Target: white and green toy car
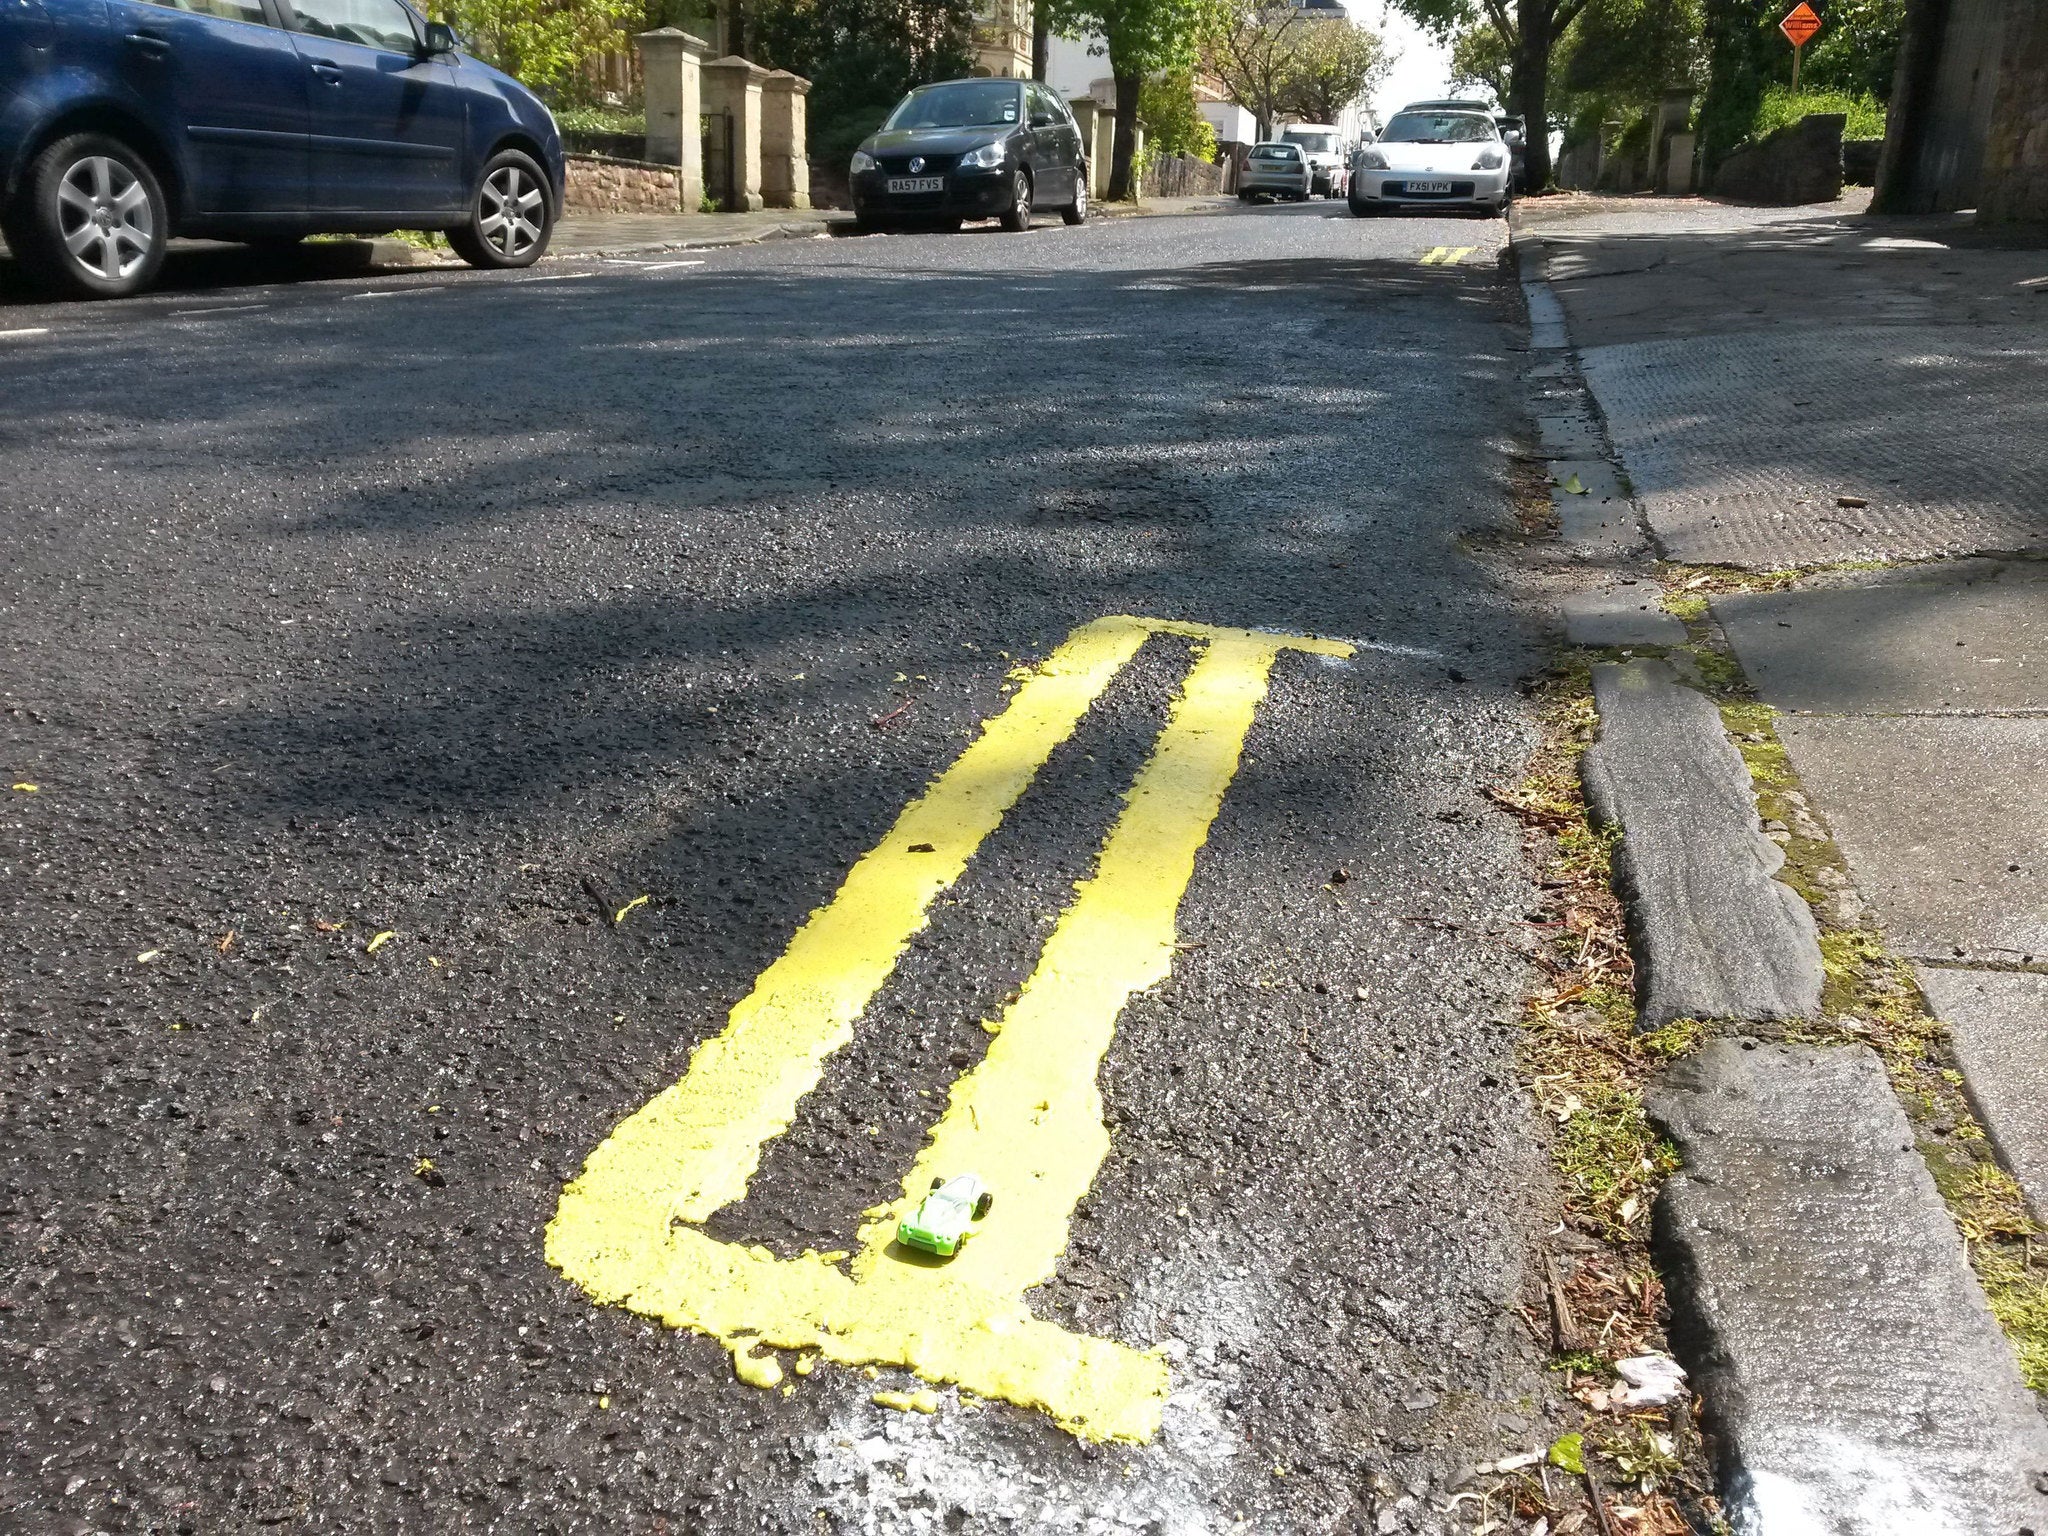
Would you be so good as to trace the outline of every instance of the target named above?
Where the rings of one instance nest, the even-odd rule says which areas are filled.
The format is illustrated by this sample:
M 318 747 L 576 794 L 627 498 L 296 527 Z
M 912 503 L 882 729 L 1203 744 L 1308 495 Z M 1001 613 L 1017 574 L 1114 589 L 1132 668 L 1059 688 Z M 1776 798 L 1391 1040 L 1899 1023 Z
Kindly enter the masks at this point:
M 953 1256 L 969 1234 L 971 1224 L 986 1217 L 992 1204 L 992 1197 L 976 1174 L 966 1173 L 948 1179 L 934 1179 L 929 1193 L 920 1201 L 916 1210 L 900 1219 L 896 1238 L 901 1245 L 945 1257 Z

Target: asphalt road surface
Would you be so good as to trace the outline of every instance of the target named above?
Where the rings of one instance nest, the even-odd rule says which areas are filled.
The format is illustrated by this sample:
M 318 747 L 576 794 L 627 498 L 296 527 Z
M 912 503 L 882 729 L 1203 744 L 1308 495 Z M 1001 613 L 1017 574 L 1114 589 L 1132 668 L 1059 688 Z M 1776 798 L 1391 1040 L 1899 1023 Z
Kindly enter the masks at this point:
M 1470 1529 L 1445 1483 L 1464 1465 L 1542 1442 L 1553 1392 L 1514 1304 L 1546 1209 L 1541 1161 L 1511 1067 L 1529 881 L 1516 830 L 1479 792 L 1516 776 L 1531 739 L 1515 683 L 1535 665 L 1511 592 L 1459 539 L 1508 525 L 1504 451 L 1520 412 L 1517 313 L 1495 222 L 1350 218 L 1326 203 L 1249 213 L 860 240 L 351 280 L 181 256 L 161 292 L 119 305 L 1 303 L 0 972 L 5 984 L 0 1523 L 7 1531 L 1260 1532 Z M 996 1198 L 958 1259 L 926 1262 L 888 1238 L 928 1179 L 969 1170 Z

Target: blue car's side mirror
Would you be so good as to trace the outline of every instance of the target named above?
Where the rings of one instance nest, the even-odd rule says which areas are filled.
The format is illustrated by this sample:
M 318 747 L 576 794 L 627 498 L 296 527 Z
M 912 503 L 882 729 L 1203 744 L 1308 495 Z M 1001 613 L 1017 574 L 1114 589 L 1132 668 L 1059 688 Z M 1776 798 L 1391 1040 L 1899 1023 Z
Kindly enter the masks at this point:
M 431 56 L 454 53 L 458 49 L 459 41 L 452 27 L 444 23 L 431 21 L 426 24 L 423 50 L 426 55 Z

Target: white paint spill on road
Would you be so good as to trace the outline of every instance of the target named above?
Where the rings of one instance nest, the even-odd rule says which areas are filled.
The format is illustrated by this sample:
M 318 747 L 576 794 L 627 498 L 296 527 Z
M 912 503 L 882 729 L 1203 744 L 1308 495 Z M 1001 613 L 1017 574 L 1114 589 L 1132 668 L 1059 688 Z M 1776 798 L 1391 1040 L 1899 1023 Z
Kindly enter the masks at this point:
M 23 339 L 49 334 L 49 329 L 45 327 L 33 327 L 0 331 L 0 340 Z
M 270 306 L 266 303 L 216 306 L 191 309 L 173 310 L 168 313 L 173 317 L 186 317 L 245 312 L 265 309 Z
M 553 274 L 514 280 L 523 283 L 555 282 L 559 281 L 574 280 L 593 277 L 598 274 L 589 272 Z
M 672 270 L 680 268 L 701 266 L 705 264 L 704 259 L 692 259 L 640 264 L 642 270 L 651 272 Z
M 422 285 L 392 290 L 372 290 L 354 294 L 343 295 L 347 299 L 366 299 L 402 296 L 439 290 L 449 285 L 439 283 Z

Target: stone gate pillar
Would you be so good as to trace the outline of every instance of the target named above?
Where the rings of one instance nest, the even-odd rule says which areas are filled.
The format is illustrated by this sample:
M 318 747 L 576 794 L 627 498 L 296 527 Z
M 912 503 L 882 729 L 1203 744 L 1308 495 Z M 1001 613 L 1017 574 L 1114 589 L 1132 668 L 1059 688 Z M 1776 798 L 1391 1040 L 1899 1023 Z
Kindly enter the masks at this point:
M 810 207 L 807 150 L 807 96 L 811 83 L 785 70 L 772 71 L 762 85 L 762 198 L 769 207 L 804 208 Z
M 712 180 L 725 189 L 720 202 L 725 212 L 756 211 L 763 207 L 762 166 L 763 88 L 770 72 L 737 56 L 728 56 L 702 65 L 704 113 L 729 125 L 721 147 L 729 167 L 713 167 Z
M 703 40 L 673 27 L 639 34 L 635 40 L 642 58 L 646 123 L 646 158 L 649 162 L 680 167 L 680 212 L 695 213 L 701 204 L 705 189 L 702 159 L 700 62 L 711 49 Z

